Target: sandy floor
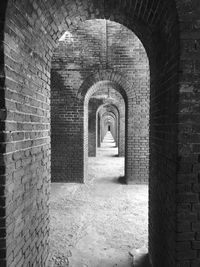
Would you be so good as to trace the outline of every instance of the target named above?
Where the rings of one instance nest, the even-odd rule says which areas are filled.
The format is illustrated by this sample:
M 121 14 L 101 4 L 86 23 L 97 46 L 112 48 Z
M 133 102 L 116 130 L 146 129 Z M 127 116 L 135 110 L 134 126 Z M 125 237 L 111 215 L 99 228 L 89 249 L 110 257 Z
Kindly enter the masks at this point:
M 52 257 L 49 266 L 91 267 L 128 267 L 132 266 L 132 259 L 129 252 L 135 249 L 147 246 L 147 226 L 148 212 L 147 208 L 148 198 L 148 187 L 145 185 L 124 185 L 119 182 L 119 177 L 123 177 L 124 171 L 124 158 L 116 157 L 117 150 L 111 136 L 108 134 L 105 139 L 100 150 L 99 148 L 97 158 L 89 158 L 89 178 L 87 183 L 83 185 L 77 184 L 52 184 L 52 189 L 50 210 L 51 220 L 51 249 Z

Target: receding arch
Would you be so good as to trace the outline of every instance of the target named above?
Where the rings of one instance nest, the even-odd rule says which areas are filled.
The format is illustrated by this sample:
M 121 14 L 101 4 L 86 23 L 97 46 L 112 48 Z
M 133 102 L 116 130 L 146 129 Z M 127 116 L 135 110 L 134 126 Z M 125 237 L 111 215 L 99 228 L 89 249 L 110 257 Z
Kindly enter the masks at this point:
M 113 140 L 114 138 L 115 143 L 117 143 L 118 135 L 118 129 L 119 119 L 113 112 L 109 111 L 104 111 L 106 112 L 102 112 L 101 116 L 102 130 L 102 138 L 104 138 L 108 130 L 108 126 L 110 128 L 109 130 L 112 134 Z
M 123 76 L 123 75 L 119 73 L 112 70 L 99 70 L 93 74 L 86 78 L 86 79 L 82 84 L 79 90 L 77 95 L 80 99 L 86 97 L 86 99 L 90 98 L 91 95 L 98 91 L 97 87 L 100 85 L 105 86 L 111 86 L 115 88 L 122 96 L 123 97 L 125 102 L 127 101 L 127 91 L 131 90 L 132 86 L 133 85 L 129 84 Z M 93 88 L 89 91 L 88 93 L 88 88 Z
M 122 95 L 124 102 L 127 97 L 126 94 L 125 90 L 119 85 L 117 84 L 116 86 L 116 77 L 121 78 L 122 81 L 122 77 L 118 75 L 108 76 L 115 80 L 114 84 L 113 81 L 107 81 L 108 77 L 105 71 L 104 70 L 104 75 L 101 75 L 93 76 L 97 78 L 91 79 L 91 75 L 86 81 L 84 81 L 80 88 L 78 92 L 78 98 L 84 101 L 84 177 L 87 177 L 88 155 L 88 107 L 89 101 L 92 95 L 96 93 L 99 89 L 100 91 L 101 86 L 105 87 L 106 86 L 110 86 L 110 85 Z M 106 80 L 99 80 L 100 76 L 102 78 L 106 78 Z M 88 82 L 88 80 L 93 82 L 92 83 Z M 106 103 L 102 105 L 106 105 L 109 103 Z M 91 87 L 87 87 L 85 86 L 90 86 L 91 84 Z M 126 103 L 125 105 L 125 110 L 126 108 Z M 107 102 L 108 100 L 110 104 L 110 102 L 108 99 Z
M 116 140 L 116 145 L 118 148 L 118 155 L 120 156 L 124 156 L 125 144 L 124 135 L 125 137 L 125 129 L 124 125 L 121 124 L 123 123 L 122 119 L 126 120 L 125 119 L 125 109 L 123 113 L 123 109 L 121 106 L 119 102 L 113 99 L 112 102 L 113 103 L 105 103 L 99 106 L 99 107 L 96 112 L 96 136 L 97 142 L 95 143 L 99 144 L 102 140 L 102 138 L 100 128 L 101 121 L 100 110 L 103 108 L 107 108 L 108 112 L 112 112 L 116 118 L 116 119 L 118 122 L 118 129 L 116 130 L 117 134 Z M 100 121 L 98 126 L 98 120 L 99 116 L 100 116 Z
M 105 103 L 100 106 L 96 112 L 96 132 L 97 144 L 101 145 L 100 144 L 102 139 L 101 132 L 101 120 L 100 111 L 102 108 L 106 108 L 109 107 L 111 112 L 114 112 L 116 119 L 117 117 L 118 123 L 118 128 L 117 132 L 118 136 L 117 135 L 116 145 L 118 146 L 120 142 L 119 143 L 120 131 L 120 119 L 122 114 L 121 113 L 119 107 L 117 107 L 117 104 L 120 104 L 114 101 L 114 98 L 112 103 Z M 125 117 L 125 114 L 124 115 Z

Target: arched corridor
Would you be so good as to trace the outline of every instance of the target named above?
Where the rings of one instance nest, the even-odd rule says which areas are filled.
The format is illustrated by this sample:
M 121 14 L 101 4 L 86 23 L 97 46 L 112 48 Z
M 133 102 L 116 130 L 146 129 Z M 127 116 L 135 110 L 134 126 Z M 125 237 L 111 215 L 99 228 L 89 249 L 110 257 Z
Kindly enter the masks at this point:
M 126 139 L 127 143 L 126 156 L 127 163 L 125 167 L 126 171 L 126 178 L 128 183 L 137 181 L 143 182 L 148 180 L 149 126 L 149 64 L 146 52 L 141 42 L 134 33 L 122 25 L 114 22 L 99 19 L 97 20 L 89 20 L 79 24 L 77 28 L 72 33 L 68 32 L 61 38 L 53 56 L 51 77 L 52 83 L 51 111 L 52 115 L 51 120 L 52 158 L 52 177 L 53 181 L 73 181 L 85 182 L 87 175 L 88 128 L 87 130 L 88 105 L 91 97 L 96 98 L 100 93 L 104 96 L 97 98 L 105 102 L 110 102 L 109 97 L 118 102 L 119 108 L 127 112 L 127 130 Z M 126 44 L 124 41 L 125 37 L 127 40 Z M 107 95 L 109 90 L 110 96 Z M 106 101 L 105 94 L 108 98 Z M 84 152 L 84 160 L 82 156 Z
M 152 267 L 195 267 L 200 265 L 199 242 L 200 213 L 199 166 L 200 145 L 199 136 L 199 96 L 200 74 L 199 39 L 200 3 L 196 0 L 83 0 L 79 1 L 69 0 L 2 0 L 0 4 L 0 176 L 0 202 L 1 206 L 0 219 L 0 266 L 13 267 L 47 266 L 50 248 L 50 211 L 51 181 L 64 182 L 86 183 L 89 174 L 88 105 L 92 95 L 97 93 L 100 87 L 109 86 L 121 94 L 125 103 L 125 134 L 124 138 L 125 176 L 127 190 L 136 183 L 142 184 L 148 181 L 149 189 L 148 252 Z M 101 119 L 97 113 L 97 127 Z M 97 148 L 102 140 L 97 138 Z M 116 116 L 112 115 L 112 121 L 116 120 Z

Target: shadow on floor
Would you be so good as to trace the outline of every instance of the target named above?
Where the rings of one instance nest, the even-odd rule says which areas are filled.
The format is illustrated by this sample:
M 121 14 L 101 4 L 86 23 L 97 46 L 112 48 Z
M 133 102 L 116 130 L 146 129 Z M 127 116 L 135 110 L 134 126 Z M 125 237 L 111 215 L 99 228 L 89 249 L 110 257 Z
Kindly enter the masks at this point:
M 144 254 L 146 255 L 142 255 L 135 260 L 137 261 L 135 261 L 133 266 L 136 267 L 151 267 L 149 260 L 149 258 L 148 254 Z
M 111 155 L 109 154 L 104 156 L 105 158 L 108 157 L 110 158 L 117 157 L 119 156 L 115 154 Z
M 127 184 L 126 181 L 126 180 L 125 176 L 121 176 L 117 179 L 117 183 L 123 184 Z
M 103 183 L 107 182 L 105 183 L 117 184 L 121 184 L 125 185 L 126 183 L 126 181 L 125 176 L 119 176 L 121 177 L 116 177 L 112 179 L 106 178 L 108 177 L 104 178 L 101 178 L 99 182 L 99 183 Z
M 117 154 L 113 154 L 115 155 L 111 155 L 110 157 L 119 157 L 119 155 Z
M 119 176 L 121 177 L 116 177 L 112 179 L 111 179 L 108 177 L 103 178 L 99 179 L 97 179 L 96 178 L 95 183 L 102 184 L 119 184 L 126 185 L 126 181 L 124 176 Z

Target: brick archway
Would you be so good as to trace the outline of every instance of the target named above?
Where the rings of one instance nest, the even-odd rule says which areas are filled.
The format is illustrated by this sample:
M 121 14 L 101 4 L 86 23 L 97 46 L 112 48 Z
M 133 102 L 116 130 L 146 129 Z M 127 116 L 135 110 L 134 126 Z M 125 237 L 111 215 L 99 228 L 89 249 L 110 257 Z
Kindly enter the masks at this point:
M 91 75 L 85 79 L 85 80 L 82 84 L 77 94 L 78 98 L 86 98 L 86 102 L 91 96 L 91 95 L 95 93 L 98 89 L 95 89 L 98 87 L 93 85 L 98 85 L 98 83 L 106 83 L 107 86 L 111 85 L 112 86 L 121 94 L 124 99 L 125 103 L 127 102 L 127 92 L 131 91 L 133 89 L 131 84 L 124 78 L 122 74 L 113 70 L 100 70 Z M 89 88 L 92 88 L 88 91 L 88 90 Z

